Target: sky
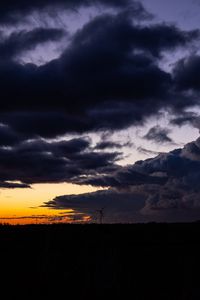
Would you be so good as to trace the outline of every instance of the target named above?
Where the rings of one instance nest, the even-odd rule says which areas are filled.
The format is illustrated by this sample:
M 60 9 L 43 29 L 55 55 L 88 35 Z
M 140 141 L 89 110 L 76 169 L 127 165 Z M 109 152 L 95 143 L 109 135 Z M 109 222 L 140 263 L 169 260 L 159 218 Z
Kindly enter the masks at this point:
M 199 135 L 200 123 L 200 50 L 200 0 L 140 0 L 58 0 L 39 0 L 34 2 L 5 0 L 0 2 L 0 83 L 1 97 L 0 120 L 0 223 L 20 224 L 66 222 L 99 222 L 101 214 L 105 223 L 166 222 L 187 222 L 200 220 L 200 139 Z

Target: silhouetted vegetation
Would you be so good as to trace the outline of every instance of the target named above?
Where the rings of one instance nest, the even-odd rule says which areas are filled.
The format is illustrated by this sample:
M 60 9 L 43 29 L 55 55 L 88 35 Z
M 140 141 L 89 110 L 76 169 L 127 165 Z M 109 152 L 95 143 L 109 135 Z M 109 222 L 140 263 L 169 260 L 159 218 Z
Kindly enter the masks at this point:
M 40 298 L 47 299 L 53 295 L 57 299 L 105 299 L 107 295 L 118 296 L 122 299 L 133 299 L 139 300 L 143 299 L 176 300 L 193 300 L 200 299 L 199 269 L 200 265 L 200 222 L 190 224 L 172 224 L 110 225 L 56 225 L 0 226 L 0 242 L 1 272 L 4 276 L 1 286 L 2 295 L 7 282 L 10 288 L 5 288 L 7 299 L 13 293 L 18 297 L 27 296 L 27 300 Z

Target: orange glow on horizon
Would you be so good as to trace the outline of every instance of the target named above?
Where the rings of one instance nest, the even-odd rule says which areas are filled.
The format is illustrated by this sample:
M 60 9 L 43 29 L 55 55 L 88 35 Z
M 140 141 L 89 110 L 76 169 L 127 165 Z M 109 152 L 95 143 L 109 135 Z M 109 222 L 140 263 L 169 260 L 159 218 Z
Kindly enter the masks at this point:
M 74 218 L 76 214 L 71 210 L 55 210 L 43 207 L 40 207 L 43 203 L 53 199 L 57 196 L 75 194 L 81 194 L 98 190 L 90 186 L 81 186 L 70 184 L 65 183 L 63 184 L 41 184 L 33 185 L 31 189 L 0 189 L 0 223 L 7 223 L 13 225 L 19 224 L 20 225 L 26 224 L 59 223 L 69 223 L 77 222 Z M 90 221 L 90 217 L 85 215 L 80 215 L 80 219 L 78 222 L 86 222 Z

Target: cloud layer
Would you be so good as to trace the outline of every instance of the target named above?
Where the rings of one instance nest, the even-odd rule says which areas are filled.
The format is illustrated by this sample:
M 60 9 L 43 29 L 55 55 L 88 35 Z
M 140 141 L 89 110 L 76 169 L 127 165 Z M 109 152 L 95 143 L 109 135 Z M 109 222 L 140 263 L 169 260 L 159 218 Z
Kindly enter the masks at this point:
M 115 168 L 115 162 L 121 157 L 121 153 L 117 152 L 94 152 L 90 147 L 90 143 L 87 139 L 78 139 L 74 139 L 66 141 L 54 142 L 49 143 L 43 140 L 38 140 L 22 142 L 11 148 L 7 147 L 0 148 L 0 163 L 1 167 L 0 176 L 0 181 L 4 182 L 11 181 L 20 181 L 25 184 L 42 183 L 72 182 L 74 177 L 88 176 L 94 174 L 108 173 Z
M 131 5 L 133 11 L 134 10 L 136 15 L 143 13 L 145 16 L 145 11 L 142 5 L 138 2 L 133 1 L 129 0 L 60 0 L 56 1 L 50 0 L 38 0 L 33 3 L 28 2 L 24 0 L 21 0 L 17 2 L 13 0 L 9 0 L 7 1 L 3 0 L 0 4 L 0 23 L 5 24 L 15 24 L 21 22 L 21 18 L 34 13 L 35 12 L 46 12 L 55 16 L 55 12 L 63 9 L 70 10 L 76 10 L 82 7 L 96 6 L 101 5 L 105 7 L 123 8 Z
M 162 23 L 145 23 L 144 8 L 137 3 L 132 3 L 131 9 L 126 6 L 128 2 L 120 2 L 109 1 L 108 5 L 122 7 L 114 13 L 101 13 L 89 21 L 70 38 L 66 46 L 63 44 L 63 51 L 61 56 L 40 66 L 33 64 L 22 64 L 16 58 L 23 53 L 34 49 L 38 46 L 50 41 L 55 42 L 69 35 L 64 29 L 49 27 L 45 28 L 39 27 L 29 31 L 16 31 L 6 37 L 2 36 L 0 43 L 0 87 L 2 100 L 0 118 L 2 124 L 9 125 L 14 130 L 31 138 L 35 135 L 39 135 L 43 137 L 56 136 L 67 133 L 97 132 L 104 130 L 118 130 L 134 125 L 142 124 L 148 118 L 157 114 L 161 108 L 182 111 L 193 104 L 198 104 L 198 97 L 187 95 L 182 73 L 187 74 L 188 70 L 181 67 L 182 61 L 178 61 L 171 73 L 163 69 L 160 64 L 165 53 L 179 49 L 188 49 L 199 40 L 199 30 L 184 31 L 173 25 Z M 25 10 L 38 8 L 52 3 L 44 1 L 30 6 L 22 1 L 21 7 L 19 2 L 17 7 Z M 5 12 L 14 12 L 16 6 L 11 7 L 4 5 Z M 63 1 L 63 3 L 71 5 L 71 1 Z M 80 5 L 81 1 L 73 4 Z
M 130 166 L 117 169 L 108 176 L 103 175 L 91 176 L 83 180 L 85 184 L 89 184 L 107 187 L 110 189 L 94 193 L 79 195 L 64 196 L 58 197 L 46 203 L 45 206 L 50 208 L 65 209 L 72 209 L 78 212 L 82 212 L 93 217 L 96 211 L 104 207 L 107 215 L 105 221 L 108 222 L 137 222 L 160 221 L 166 221 L 170 222 L 177 221 L 191 221 L 198 220 L 200 216 L 200 189 L 199 185 L 200 169 L 200 138 L 196 141 L 188 144 L 182 149 L 178 149 L 168 153 L 161 154 L 154 158 L 143 161 L 139 161 Z

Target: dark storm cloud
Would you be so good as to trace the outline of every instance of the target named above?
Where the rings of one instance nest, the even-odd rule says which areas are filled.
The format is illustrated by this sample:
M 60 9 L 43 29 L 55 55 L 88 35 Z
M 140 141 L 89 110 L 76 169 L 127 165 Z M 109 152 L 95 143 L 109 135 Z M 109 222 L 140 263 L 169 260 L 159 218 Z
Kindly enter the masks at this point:
M 134 24 L 134 18 L 132 14 L 128 14 L 121 12 L 116 15 L 103 14 L 97 17 L 83 27 L 75 36 L 74 41 L 81 47 L 86 41 L 86 45 L 90 45 L 98 40 L 104 40 L 107 38 L 108 45 L 104 45 L 105 49 L 112 46 L 117 45 L 121 51 L 132 48 L 145 50 L 155 56 L 159 56 L 161 51 L 166 50 L 171 50 L 181 46 L 186 46 L 193 41 L 199 39 L 199 30 L 184 31 L 173 25 L 164 23 L 160 23 L 148 25 L 138 25 Z M 108 39 L 109 36 L 113 36 L 111 40 Z
M 90 141 L 87 139 L 73 139 L 68 141 L 48 142 L 41 140 L 25 141 L 13 147 L 4 147 L 0 148 L 0 182 L 13 181 L 20 181 L 25 184 L 44 183 L 71 182 L 74 177 L 80 177 L 95 174 L 109 173 L 115 165 L 116 160 L 121 159 L 121 154 L 117 152 L 108 153 L 106 152 L 95 152 L 90 149 Z
M 166 178 L 150 174 L 148 174 L 141 169 L 143 168 L 141 168 L 136 165 L 129 165 L 131 166 L 124 167 L 120 167 L 117 169 L 112 173 L 111 174 L 102 176 L 103 175 L 98 175 L 90 176 L 86 178 L 78 177 L 74 177 L 73 182 L 79 184 L 87 184 L 92 185 L 98 187 L 106 187 L 110 186 L 115 187 L 120 189 L 146 184 L 153 184 L 162 185 L 166 182 Z
M 200 56 L 196 55 L 192 55 L 192 56 L 184 58 L 177 62 L 177 63 L 174 69 L 174 77 L 177 85 L 179 89 L 185 90 L 190 90 L 199 91 L 200 89 Z
M 163 128 L 159 126 L 153 126 L 144 137 L 146 140 L 153 141 L 157 143 L 163 144 L 166 143 L 173 143 L 173 141 L 169 136 L 171 130 L 167 129 L 168 128 Z
M 191 100 L 182 95 L 175 93 L 173 80 L 171 74 L 164 71 L 158 66 L 159 58 L 163 51 L 170 50 L 180 46 L 188 46 L 198 35 L 198 31 L 184 32 L 173 26 L 164 24 L 144 25 L 135 25 L 130 14 L 120 12 L 116 15 L 102 15 L 92 20 L 74 35 L 69 46 L 59 58 L 39 67 L 33 64 L 22 65 L 16 62 L 0 61 L 0 69 L 1 111 L 7 112 L 7 120 L 4 114 L 0 116 L 5 124 L 7 123 L 20 132 L 31 136 L 38 135 L 45 137 L 61 135 L 67 132 L 76 133 L 109 129 L 114 130 L 125 128 L 133 124 L 140 124 L 149 116 L 156 114 L 161 107 L 183 108 L 191 104 Z
M 136 98 L 143 99 L 154 97 L 157 99 L 164 90 L 170 83 L 170 75 L 161 70 L 154 64 L 152 60 L 144 55 L 134 55 L 130 56 L 130 45 L 124 45 L 119 36 L 115 37 L 109 43 L 108 36 L 108 32 L 110 25 L 106 26 L 104 18 L 96 25 L 90 24 L 94 33 L 87 36 L 88 43 L 79 41 L 82 36 L 81 31 L 78 35 L 81 37 L 75 39 L 70 48 L 62 55 L 60 59 L 53 61 L 41 67 L 37 67 L 33 65 L 22 65 L 11 63 L 1 64 L 1 71 L 0 76 L 3 81 L 1 85 L 2 94 L 7 98 L 12 99 L 15 92 L 15 103 L 9 103 L 11 107 L 20 109 L 20 108 L 35 107 L 39 106 L 44 108 L 51 107 L 64 108 L 69 111 L 80 111 L 87 108 L 96 106 L 104 101 L 117 101 L 119 102 L 123 100 L 131 102 Z M 146 89 L 141 89 L 143 82 L 146 82 Z M 99 28 L 103 28 L 102 33 L 98 34 Z M 13 88 L 12 92 L 7 87 L 11 85 Z M 113 33 L 111 27 L 110 35 Z M 133 84 L 135 87 L 134 91 L 132 88 Z M 29 103 L 26 102 L 28 97 Z M 106 21 L 109 21 L 109 16 Z
M 80 112 L 77 106 L 78 112 L 71 113 L 59 110 L 51 111 L 47 110 L 39 111 L 34 111 L 28 110 L 21 112 L 6 112 L 0 113 L 0 120 L 27 138 L 33 138 L 39 136 L 46 138 L 53 138 L 57 136 L 64 135 L 65 133 L 80 134 L 91 131 L 96 132 L 108 129 L 112 131 L 130 126 L 134 123 L 139 125 L 141 122 L 141 117 L 134 106 L 128 104 L 126 105 L 122 103 L 121 105 L 115 104 L 115 107 L 106 105 L 100 108 L 86 112 Z
M 14 145 L 18 143 L 24 139 L 23 135 L 20 134 L 15 131 L 10 127 L 9 126 L 4 124 L 0 124 L 0 146 L 10 146 Z
M 55 13 L 55 9 L 64 9 L 75 10 L 81 7 L 96 6 L 101 5 L 109 7 L 120 8 L 125 8 L 131 5 L 132 11 L 134 11 L 136 16 L 141 16 L 142 14 L 144 18 L 147 14 L 141 3 L 136 1 L 128 0 L 59 0 L 55 1 L 51 0 L 39 0 L 32 2 L 24 0 L 15 1 L 13 0 L 6 0 L 8 1 L 3 0 L 0 4 L 0 23 L 15 23 L 21 21 L 21 17 L 31 13 L 35 11 L 48 11 L 51 13 Z
M 0 114 L 0 118 L 3 122 L 8 124 L 17 131 L 21 133 L 27 138 L 31 137 L 40 136 L 48 138 L 52 138 L 60 135 L 64 135 L 67 132 L 77 133 L 81 133 L 85 131 L 93 130 L 97 121 L 93 120 L 85 115 L 71 115 L 67 113 L 60 111 L 33 111 L 27 111 L 20 112 L 10 112 Z
M 55 41 L 59 40 L 65 35 L 65 31 L 63 29 L 49 28 L 37 28 L 30 31 L 25 30 L 13 32 L 9 37 L 0 39 L 0 60 L 9 59 L 15 58 L 15 56 L 21 54 L 21 51 L 22 52 L 34 49 L 37 45 L 51 41 Z
M 108 222 L 126 222 L 137 221 L 138 217 L 137 212 L 144 207 L 144 198 L 139 193 L 135 193 L 134 196 L 130 193 L 125 192 L 123 193 L 119 193 L 116 191 L 110 190 L 93 192 L 91 193 L 79 195 L 74 195 L 64 196 L 58 197 L 47 203 L 43 205 L 53 209 L 65 209 L 67 208 L 75 210 L 75 214 L 83 213 L 92 217 L 92 221 L 98 221 L 99 217 L 98 210 L 103 209 L 104 216 L 103 221 Z
M 121 222 L 126 222 L 127 220 L 138 221 L 186 221 L 197 220 L 200 216 L 200 189 L 199 185 L 200 171 L 200 138 L 196 141 L 188 144 L 182 149 L 178 149 L 168 153 L 161 154 L 154 158 L 137 162 L 133 165 L 128 167 L 122 167 L 114 172 L 111 177 L 105 176 L 101 176 L 102 182 L 110 188 L 109 190 L 75 196 L 75 195 L 58 197 L 44 204 L 47 207 L 65 209 L 69 208 L 79 212 L 83 212 L 92 216 L 95 210 L 104 207 L 107 214 L 106 222 L 112 222 L 113 218 Z M 94 184 L 97 177 L 93 176 Z M 157 183 L 154 179 L 157 178 Z M 117 204 L 115 207 L 115 200 Z

